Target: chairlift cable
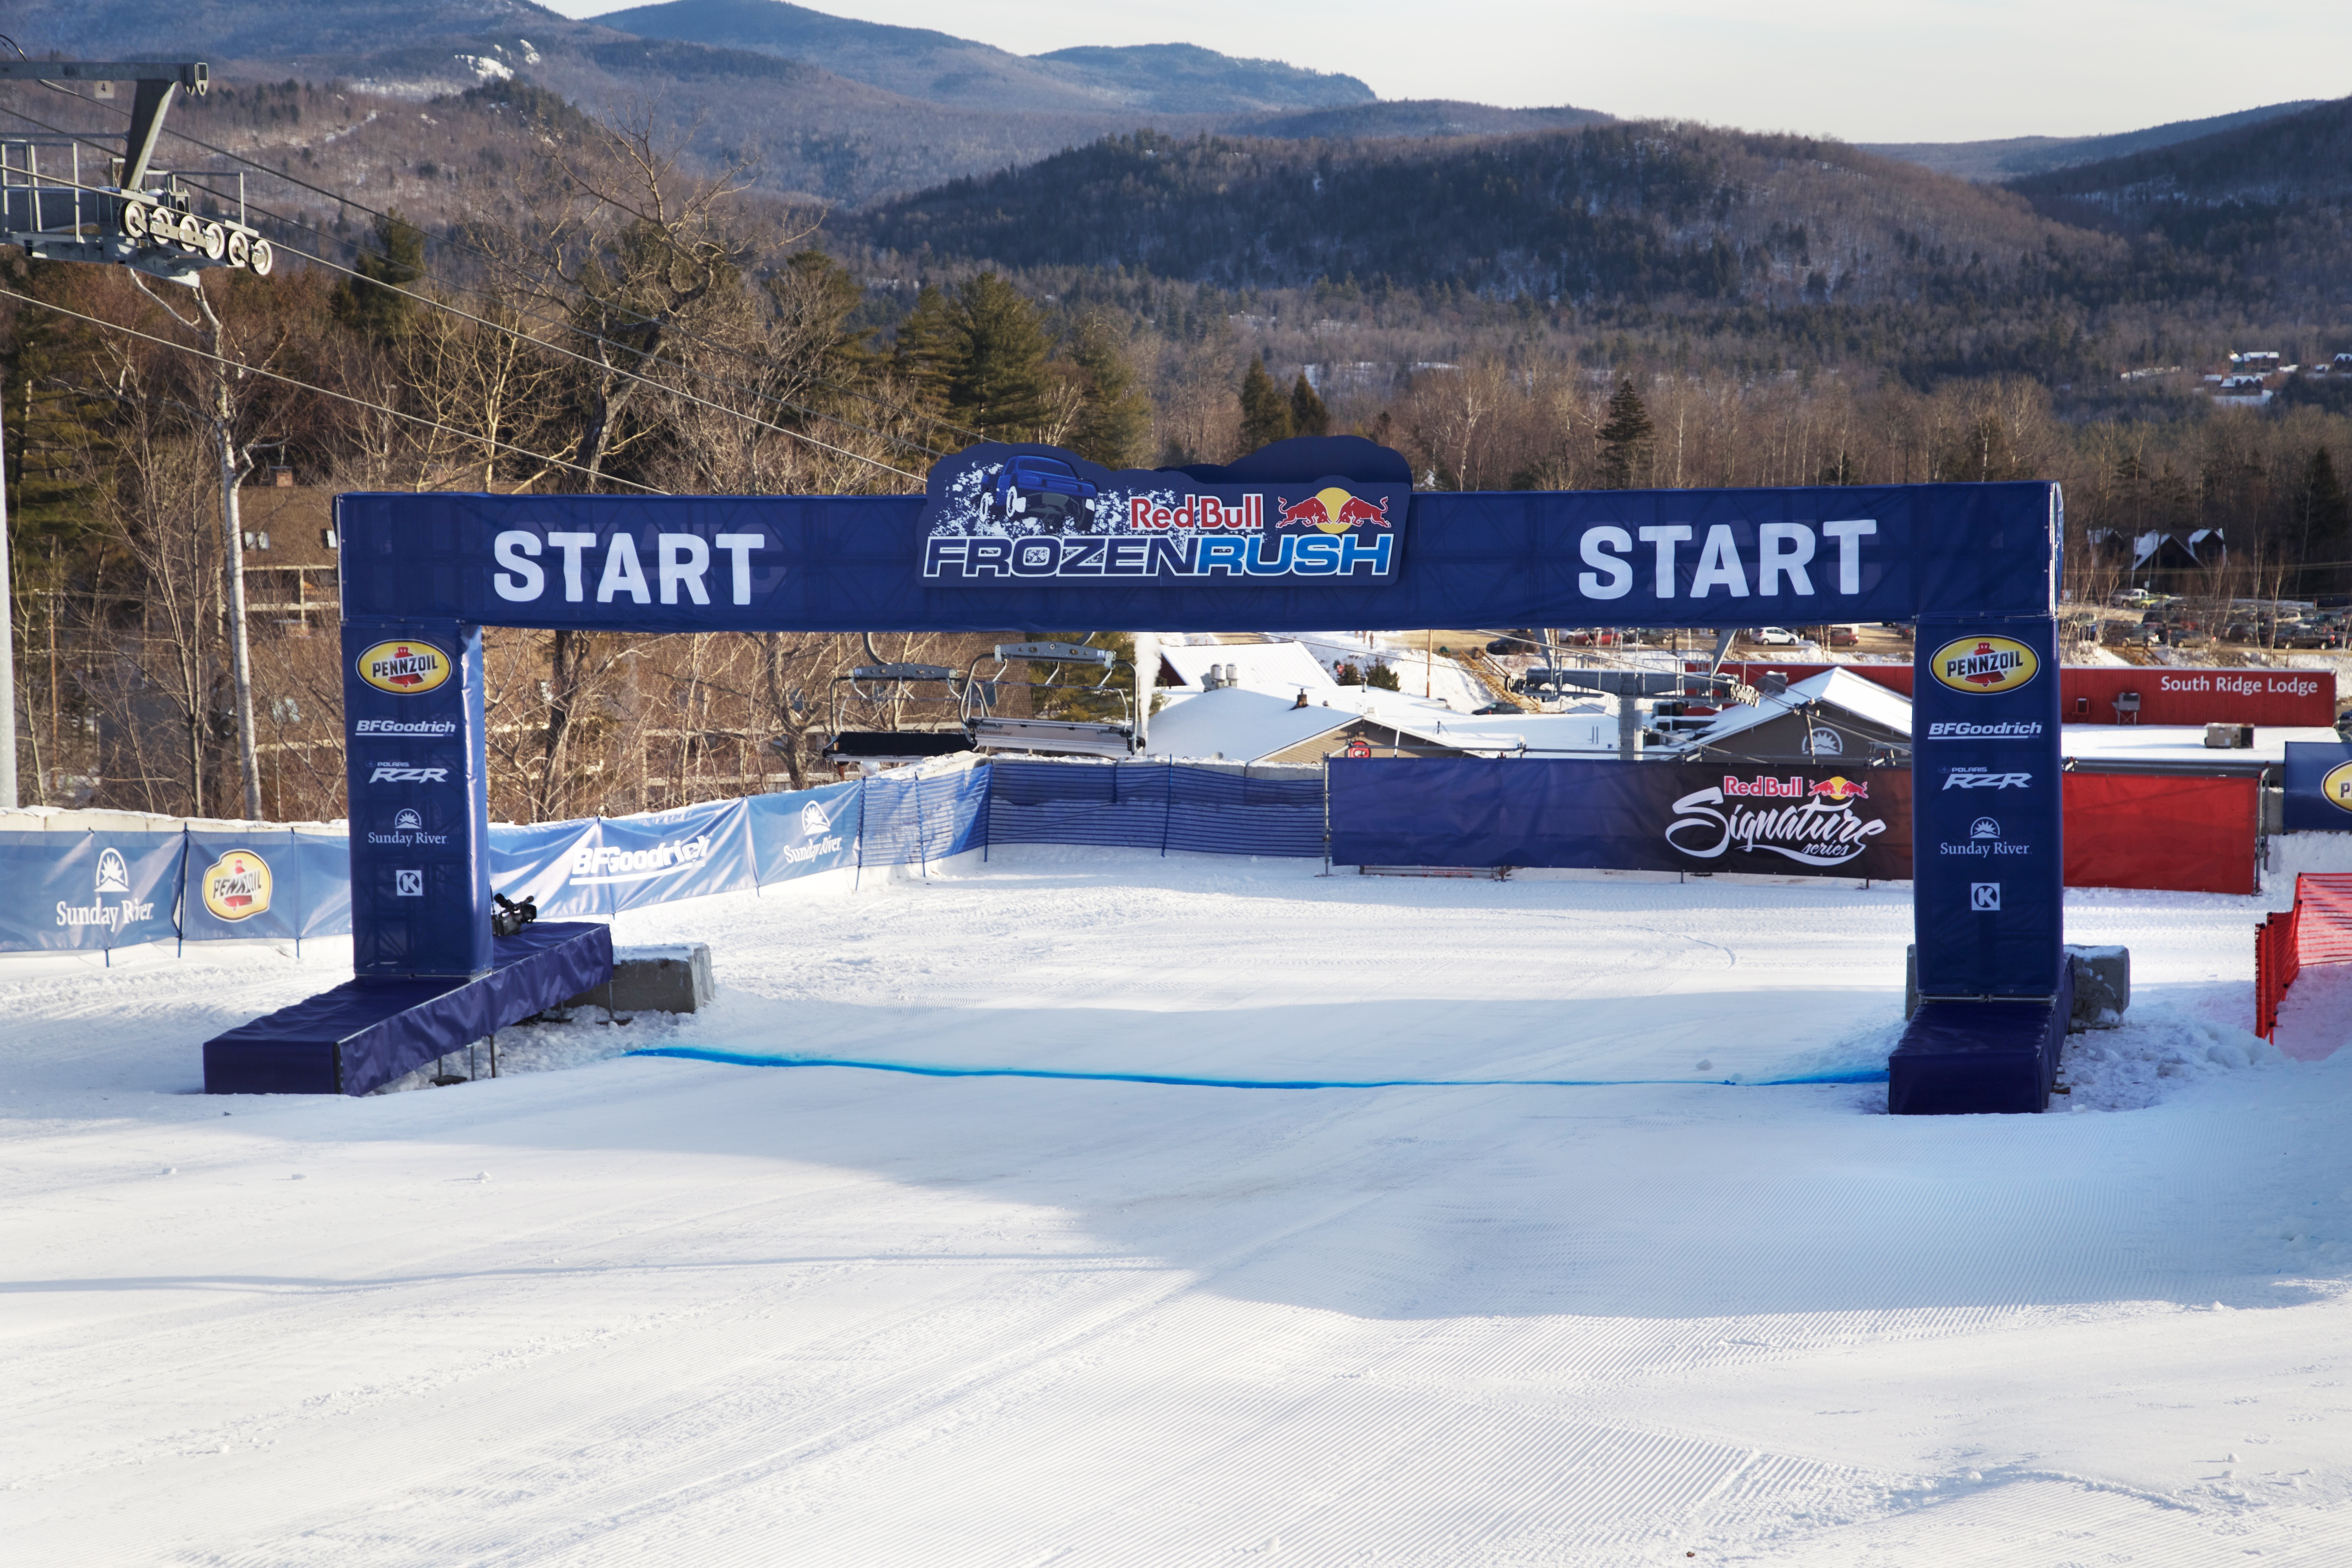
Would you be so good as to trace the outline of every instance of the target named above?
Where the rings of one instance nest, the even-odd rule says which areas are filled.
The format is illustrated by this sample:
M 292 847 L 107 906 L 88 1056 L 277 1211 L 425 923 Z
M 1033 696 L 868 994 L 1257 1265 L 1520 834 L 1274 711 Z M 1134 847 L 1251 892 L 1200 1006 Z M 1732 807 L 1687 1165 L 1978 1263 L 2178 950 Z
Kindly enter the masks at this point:
M 625 345 L 588 328 L 529 310 L 519 310 L 519 314 L 575 333 L 647 363 L 705 377 L 718 384 L 801 413 L 936 457 L 947 455 L 910 439 L 888 435 L 768 393 L 762 392 Z M 637 373 L 542 340 L 542 345 L 567 357 L 606 369 L 718 412 L 921 483 L 921 476 L 759 418 L 756 415 L 713 403 L 682 388 L 668 386 Z M 281 239 L 273 242 L 276 248 L 417 302 L 516 338 L 526 336 L 448 303 L 362 274 L 356 269 L 301 249 Z M 79 140 L 98 151 L 99 144 L 13 110 L 0 110 L 26 123 Z M 244 202 L 245 208 L 299 230 L 302 226 L 257 203 Z M 85 185 L 58 176 L 42 176 L 62 186 L 96 195 L 114 194 L 106 188 Z M 200 182 L 205 175 L 181 174 L 179 178 Z M 197 188 L 221 200 L 220 194 L 199 184 Z M 700 341 L 682 332 L 690 341 Z
M 652 496 L 671 493 L 608 473 L 597 473 L 583 466 L 448 425 L 210 353 L 77 310 L 0 286 L 1 296 L 234 369 L 242 374 L 251 374 L 528 458 L 543 464 L 617 484 Z
M 436 244 L 450 245 L 488 260 L 498 259 L 483 247 L 459 240 L 428 235 L 422 228 L 339 193 L 333 192 L 234 152 L 215 145 L 166 123 L 163 128 L 164 133 L 266 174 L 375 218 L 404 225 Z M 939 416 L 910 410 L 913 416 L 924 423 L 974 439 L 987 439 L 984 433 Z M 673 329 L 677 336 L 696 343 L 759 363 L 765 363 L 757 353 L 730 345 L 713 342 L 688 331 Z M 128 120 L 131 111 L 83 97 L 54 83 L 41 84 L 79 102 L 97 104 Z M 820 384 L 866 402 L 879 404 L 884 401 L 873 395 L 828 380 L 823 380 Z M 12 110 L 13 116 L 58 134 L 79 137 L 79 133 L 64 131 Z M 624 306 L 614 305 L 610 308 L 644 324 L 653 324 L 652 320 Z M 295 227 L 284 216 L 256 205 L 254 209 Z M 585 333 L 587 329 L 573 328 Z

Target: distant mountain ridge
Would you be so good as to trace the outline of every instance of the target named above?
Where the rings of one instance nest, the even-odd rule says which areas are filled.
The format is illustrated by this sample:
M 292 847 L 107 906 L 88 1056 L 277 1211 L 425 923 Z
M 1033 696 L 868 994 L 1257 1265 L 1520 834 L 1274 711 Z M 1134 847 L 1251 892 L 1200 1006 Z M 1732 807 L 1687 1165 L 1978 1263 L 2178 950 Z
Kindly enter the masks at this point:
M 777 0 L 666 0 L 592 17 L 593 24 L 640 37 L 754 51 L 803 60 L 845 78 L 921 100 L 956 107 L 1023 111 L 1099 112 L 1114 110 L 1190 115 L 1246 113 L 1371 102 L 1376 95 L 1361 80 L 1260 59 L 1240 59 L 1190 44 L 1071 47 L 1029 58 L 941 32 L 844 18 Z
M 1975 181 L 2002 181 L 2128 155 L 2302 112 L 2326 100 L 2290 101 L 2200 119 L 2175 121 L 2132 132 L 2068 138 L 2039 136 L 1946 143 L 1864 143 L 1862 150 Z

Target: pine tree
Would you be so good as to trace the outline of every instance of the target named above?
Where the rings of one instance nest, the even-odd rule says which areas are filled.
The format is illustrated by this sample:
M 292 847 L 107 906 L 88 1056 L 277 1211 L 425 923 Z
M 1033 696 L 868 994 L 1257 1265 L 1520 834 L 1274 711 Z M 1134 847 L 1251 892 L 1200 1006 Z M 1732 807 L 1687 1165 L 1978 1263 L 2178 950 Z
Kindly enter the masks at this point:
M 1139 386 L 1116 327 L 1103 314 L 1094 312 L 1081 321 L 1070 345 L 1069 357 L 1078 374 L 1082 402 L 1065 444 L 1083 457 L 1116 470 L 1140 462 L 1151 423 L 1151 405 Z
M 346 279 L 330 296 L 330 310 L 335 320 L 354 331 L 380 342 L 393 342 L 409 333 L 417 301 L 395 289 L 408 288 L 423 277 L 425 268 L 425 236 L 401 218 L 396 211 L 378 217 L 373 226 L 375 249 L 362 248 L 354 262 L 355 278 Z
M 1297 436 L 1324 436 L 1328 434 L 1328 415 L 1325 405 L 1302 371 L 1296 381 L 1290 394 L 1290 403 L 1293 431 Z
M 2306 466 L 2298 500 L 2304 536 L 2304 558 L 2307 561 L 2338 563 L 2352 559 L 2352 502 L 2336 473 L 2330 451 L 2324 446 L 2315 448 Z M 2305 591 L 2317 591 L 2321 583 L 2336 589 L 2352 577 L 2352 569 L 2338 565 L 2308 572 Z
M 1608 404 L 1608 418 L 1598 432 L 1601 447 L 1599 476 L 1601 488 L 1622 489 L 1647 483 L 1654 426 L 1640 397 L 1629 380 L 1623 381 Z
M 1243 455 L 1293 435 L 1291 406 L 1276 389 L 1260 356 L 1253 359 L 1240 392 L 1241 414 L 1240 445 Z
M 1047 416 L 1047 363 L 1051 344 L 1040 310 L 994 273 L 982 273 L 960 289 L 953 314 L 961 354 L 946 385 L 948 416 L 980 430 L 992 439 L 1013 441 L 1032 439 Z

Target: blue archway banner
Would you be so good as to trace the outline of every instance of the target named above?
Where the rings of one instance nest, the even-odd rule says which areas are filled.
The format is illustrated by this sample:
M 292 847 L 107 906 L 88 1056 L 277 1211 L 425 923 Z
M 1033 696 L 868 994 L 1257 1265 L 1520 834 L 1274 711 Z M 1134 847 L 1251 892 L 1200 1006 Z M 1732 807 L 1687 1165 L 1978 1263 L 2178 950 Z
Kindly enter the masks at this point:
M 337 500 L 347 618 L 392 619 L 425 614 L 480 625 L 636 631 L 1055 631 L 1078 627 L 1160 627 L 1204 631 L 1596 624 L 1670 627 L 1903 620 L 1944 608 L 1995 616 L 2052 614 L 2054 486 L 2013 483 L 1778 489 L 1421 493 L 1398 500 L 1402 523 L 1331 535 L 1316 529 L 1150 527 L 1047 536 L 1003 535 L 1008 554 L 975 563 L 973 534 L 944 561 L 922 497 L 794 498 L 351 494 Z M 1307 548 L 1328 552 L 1328 574 L 1276 573 Z M 1022 575 L 1015 545 L 1052 551 L 1051 574 Z M 1389 539 L 1393 571 L 1374 573 L 1380 540 Z

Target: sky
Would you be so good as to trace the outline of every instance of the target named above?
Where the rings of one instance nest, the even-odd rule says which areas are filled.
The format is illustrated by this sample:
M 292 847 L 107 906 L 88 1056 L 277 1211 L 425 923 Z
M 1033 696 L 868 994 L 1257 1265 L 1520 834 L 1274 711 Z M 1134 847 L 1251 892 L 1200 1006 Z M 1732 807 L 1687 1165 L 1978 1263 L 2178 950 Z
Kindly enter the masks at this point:
M 1664 117 L 1870 142 L 1949 141 L 2117 132 L 2288 100 L 2352 93 L 2352 4 L 2338 0 L 1702 0 L 1630 5 L 1612 0 L 1193 0 L 1184 6 L 1106 5 L 1091 0 L 840 0 L 814 8 L 865 20 L 930 27 L 1026 55 L 1073 46 L 1178 42 L 1360 77 L 1383 99 L 1452 98 L 1516 107 L 1568 103 L 1634 118 Z M 616 8 L 619 0 L 549 0 L 563 14 L 583 17 Z

